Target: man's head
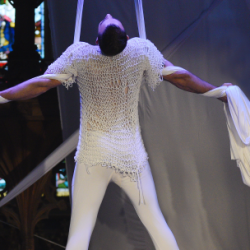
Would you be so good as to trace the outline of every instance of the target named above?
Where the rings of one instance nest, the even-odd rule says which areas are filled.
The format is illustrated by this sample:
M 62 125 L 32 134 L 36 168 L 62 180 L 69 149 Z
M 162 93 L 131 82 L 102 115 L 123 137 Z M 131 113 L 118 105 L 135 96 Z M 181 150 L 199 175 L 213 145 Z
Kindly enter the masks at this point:
M 98 37 L 96 41 L 96 44 L 98 44 L 103 54 L 107 56 L 113 56 L 118 54 L 122 52 L 126 46 L 128 38 L 125 31 L 123 26 L 119 20 L 115 19 L 109 14 L 107 14 L 105 18 L 99 23 L 98 30 Z

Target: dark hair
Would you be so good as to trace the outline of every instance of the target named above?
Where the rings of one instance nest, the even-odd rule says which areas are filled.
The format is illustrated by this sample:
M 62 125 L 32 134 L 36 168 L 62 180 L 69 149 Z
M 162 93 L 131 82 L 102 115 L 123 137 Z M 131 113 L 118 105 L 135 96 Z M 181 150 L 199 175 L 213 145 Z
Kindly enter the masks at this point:
M 126 46 L 127 44 L 127 36 L 125 30 L 123 30 L 119 27 L 113 24 L 109 25 L 109 27 L 108 25 L 102 34 L 98 34 L 98 40 L 99 46 L 103 54 L 107 56 L 114 56 L 122 52 Z

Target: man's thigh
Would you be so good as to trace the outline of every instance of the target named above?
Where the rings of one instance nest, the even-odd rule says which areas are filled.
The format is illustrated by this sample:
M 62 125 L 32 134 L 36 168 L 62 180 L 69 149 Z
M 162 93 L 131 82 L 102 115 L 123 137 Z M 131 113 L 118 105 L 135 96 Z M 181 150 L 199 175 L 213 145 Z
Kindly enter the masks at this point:
M 82 163 L 76 165 L 72 182 L 73 206 L 81 207 L 87 204 L 92 205 L 96 205 L 100 203 L 99 199 L 102 199 L 105 193 L 107 187 L 110 181 L 113 171 L 104 167 L 103 168 L 100 164 L 90 167 L 87 172 L 85 165 Z
M 123 177 L 123 176 L 119 174 L 113 175 L 112 179 L 116 184 L 122 188 L 129 197 L 136 209 L 139 206 L 139 207 L 143 207 L 143 204 L 139 205 L 140 204 L 140 195 L 143 196 L 145 203 L 148 204 L 152 205 L 153 204 L 158 205 L 158 202 L 154 183 L 150 167 L 148 162 L 146 162 L 146 166 L 145 167 L 140 175 L 140 182 L 136 182 L 132 181 L 131 180 L 129 176 Z
M 70 227 L 69 238 L 73 237 L 79 239 L 83 237 L 82 232 L 85 232 L 87 239 L 84 238 L 85 242 L 89 240 L 88 235 L 90 235 L 93 229 L 96 220 L 97 214 L 108 185 L 110 181 L 112 174 L 112 169 L 107 169 L 99 165 L 94 166 L 89 169 L 89 174 L 86 170 L 84 164 L 77 164 L 76 166 L 72 183 L 72 191 L 73 195 L 72 204 L 72 211 Z M 80 238 L 76 235 L 81 235 Z

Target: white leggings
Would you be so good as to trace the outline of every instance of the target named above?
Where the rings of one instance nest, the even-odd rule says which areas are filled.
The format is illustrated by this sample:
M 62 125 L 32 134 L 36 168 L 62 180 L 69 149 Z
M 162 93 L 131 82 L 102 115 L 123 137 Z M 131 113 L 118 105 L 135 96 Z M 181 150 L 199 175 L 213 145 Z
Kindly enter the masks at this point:
M 111 169 L 99 165 L 89 168 L 90 174 L 86 173 L 86 167 L 82 164 L 77 164 L 76 167 L 72 186 L 73 192 L 73 197 L 72 214 L 68 241 L 66 250 L 87 250 L 91 236 L 96 220 L 98 212 L 100 206 L 108 185 L 110 181 L 112 181 L 122 188 L 131 200 L 136 211 L 140 219 L 148 231 L 157 250 L 179 250 L 176 241 L 163 216 L 159 207 L 157 197 L 149 163 L 145 168 L 141 174 L 141 184 L 146 204 L 139 204 L 139 192 L 136 182 L 131 181 L 129 177 L 123 177 L 118 173 Z

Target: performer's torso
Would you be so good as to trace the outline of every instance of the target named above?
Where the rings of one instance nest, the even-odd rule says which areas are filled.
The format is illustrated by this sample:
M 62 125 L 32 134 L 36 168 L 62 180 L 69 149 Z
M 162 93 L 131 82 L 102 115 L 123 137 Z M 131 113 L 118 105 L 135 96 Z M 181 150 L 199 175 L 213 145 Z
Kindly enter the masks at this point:
M 142 170 L 144 164 L 147 159 L 147 155 L 142 141 L 139 123 L 138 110 L 138 106 L 139 94 L 142 81 L 144 80 L 154 89 L 162 80 L 161 73 L 162 65 L 164 60 L 162 55 L 150 41 L 137 38 L 129 39 L 127 46 L 120 54 L 110 57 L 102 55 L 99 46 L 93 46 L 89 44 L 81 42 L 72 45 L 47 69 L 46 73 L 59 74 L 69 74 L 73 76 L 63 83 L 68 88 L 76 80 L 80 93 L 81 110 L 80 115 L 80 135 L 75 160 L 83 162 L 88 167 L 101 163 L 132 177 Z
M 138 104 L 140 88 L 146 66 L 145 61 L 145 53 L 141 47 L 136 46 L 136 39 L 133 39 L 127 46 L 122 53 L 112 57 L 103 56 L 100 52 L 98 46 L 90 46 L 87 60 L 85 55 L 79 55 L 79 61 L 76 65 L 78 74 L 77 79 L 77 83 L 79 87 L 81 104 L 80 135 L 78 149 L 76 156 L 76 161 L 83 161 L 89 166 L 99 163 L 106 163 L 107 165 L 115 167 L 128 172 L 132 169 L 136 169 L 146 161 L 147 155 L 141 137 L 138 114 Z

